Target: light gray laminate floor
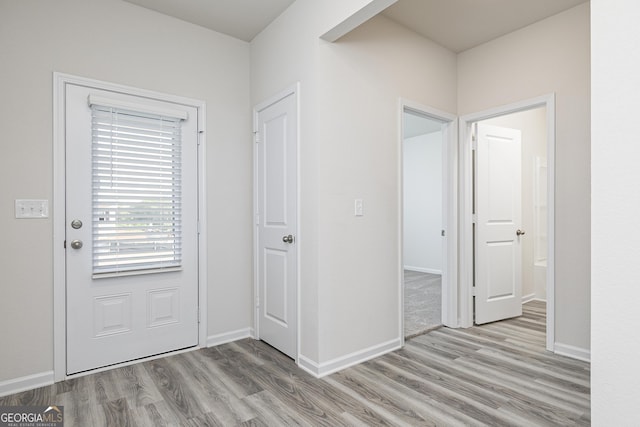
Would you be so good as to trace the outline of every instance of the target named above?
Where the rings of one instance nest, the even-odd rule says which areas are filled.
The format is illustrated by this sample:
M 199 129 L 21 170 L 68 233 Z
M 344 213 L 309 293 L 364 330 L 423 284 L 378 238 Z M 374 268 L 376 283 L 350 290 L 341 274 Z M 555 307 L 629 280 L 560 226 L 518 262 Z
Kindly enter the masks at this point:
M 450 426 L 477 425 L 500 426 L 565 426 L 590 424 L 590 365 L 586 363 L 551 354 L 544 349 L 545 308 L 543 302 L 526 304 L 523 317 L 467 329 L 441 328 L 407 341 L 405 348 L 318 380 L 298 369 L 292 361 L 264 343 L 250 339 L 146 362 L 74 379 L 0 399 L 0 405 L 64 405 L 66 426 L 216 426 L 248 425 L 259 426 L 301 425 L 308 426 L 379 425 L 407 426 L 426 425 Z
M 404 329 L 405 337 L 410 337 L 418 335 L 441 326 L 441 275 L 404 270 Z

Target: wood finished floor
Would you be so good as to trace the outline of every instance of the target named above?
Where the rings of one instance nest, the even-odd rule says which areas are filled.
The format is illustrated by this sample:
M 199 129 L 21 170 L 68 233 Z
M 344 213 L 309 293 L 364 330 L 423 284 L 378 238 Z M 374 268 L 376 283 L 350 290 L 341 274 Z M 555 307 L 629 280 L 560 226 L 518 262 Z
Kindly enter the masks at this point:
M 590 425 L 590 364 L 554 355 L 545 351 L 545 308 L 543 302 L 525 304 L 524 315 L 519 318 L 464 330 L 443 328 L 411 339 L 403 349 L 318 380 L 297 368 L 292 361 L 262 342 L 249 339 L 103 372 L 0 398 L 0 406 L 21 405 L 64 405 L 66 426 L 229 426 L 236 425 L 259 426 L 299 425 L 308 426 L 373 426 L 382 425 L 405 426 L 427 425 L 552 426 Z

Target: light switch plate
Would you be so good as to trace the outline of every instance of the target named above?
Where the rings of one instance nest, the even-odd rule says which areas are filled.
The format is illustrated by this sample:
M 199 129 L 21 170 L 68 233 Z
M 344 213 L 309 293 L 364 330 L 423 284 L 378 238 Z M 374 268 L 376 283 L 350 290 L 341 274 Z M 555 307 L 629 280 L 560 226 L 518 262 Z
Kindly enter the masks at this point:
M 361 199 L 355 199 L 354 202 L 354 215 L 357 216 L 363 216 L 363 200 Z
M 49 215 L 48 210 L 48 200 L 34 199 L 15 199 L 15 217 L 18 219 L 35 219 L 48 218 Z

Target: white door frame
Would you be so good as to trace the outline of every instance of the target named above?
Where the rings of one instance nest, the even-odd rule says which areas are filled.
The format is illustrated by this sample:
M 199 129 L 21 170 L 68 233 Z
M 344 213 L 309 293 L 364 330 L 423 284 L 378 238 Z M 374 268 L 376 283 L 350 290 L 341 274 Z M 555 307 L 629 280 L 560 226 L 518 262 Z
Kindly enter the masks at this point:
M 458 240 L 458 234 L 457 225 L 458 221 L 457 206 L 458 149 L 457 142 L 458 138 L 457 119 L 455 115 L 427 106 L 401 98 L 399 108 L 398 178 L 398 275 L 400 326 L 399 333 L 404 346 L 404 305 L 403 226 L 403 152 L 404 130 L 404 112 L 408 110 L 438 121 L 443 122 L 443 138 L 445 145 L 443 152 L 443 173 L 445 189 L 443 193 L 443 227 L 446 237 L 446 248 L 443 254 L 443 268 L 447 274 L 447 280 L 442 285 L 442 321 L 445 326 L 452 327 L 459 327 L 458 316 L 458 288 L 457 284 Z
M 253 259 L 254 273 L 254 294 L 253 303 L 254 309 L 253 338 L 259 339 L 259 319 L 260 315 L 258 306 L 259 288 L 259 275 L 258 264 L 259 260 L 258 233 L 258 214 L 259 210 L 258 197 L 258 154 L 256 145 L 255 135 L 258 131 L 258 116 L 259 112 L 285 98 L 292 95 L 296 98 L 296 111 L 296 169 L 297 190 L 296 199 L 296 229 L 295 234 L 296 244 L 290 247 L 296 251 L 296 306 L 295 310 L 296 332 L 296 350 L 295 363 L 299 365 L 299 359 L 301 352 L 300 306 L 301 302 L 301 267 L 300 245 L 303 240 L 300 225 L 300 198 L 301 194 L 300 175 L 300 82 L 298 82 L 255 106 L 253 110 L 253 130 L 254 134 L 253 163 L 254 180 L 253 187 L 253 206 L 254 218 L 253 237 L 254 255 Z
M 473 231 L 472 226 L 473 208 L 472 204 L 473 192 L 472 161 L 472 125 L 476 122 L 496 117 L 528 110 L 540 107 L 546 107 L 547 140 L 547 160 L 548 236 L 547 287 L 547 308 L 546 349 L 554 352 L 555 334 L 555 179 L 555 95 L 554 93 L 467 115 L 461 117 L 459 122 L 460 188 L 460 262 L 459 270 L 460 288 L 460 326 L 464 328 L 473 326 Z
M 54 72 L 53 77 L 53 188 L 52 216 L 53 230 L 53 271 L 54 323 L 53 339 L 54 349 L 54 381 L 58 382 L 66 379 L 140 362 L 141 360 L 133 361 L 93 370 L 86 373 L 67 376 L 66 371 L 66 253 L 64 248 L 65 234 L 65 200 L 66 196 L 65 177 L 66 166 L 65 161 L 65 85 L 72 84 L 112 91 L 181 104 L 197 108 L 198 114 L 198 216 L 199 220 L 198 255 L 198 304 L 199 316 L 198 347 L 206 347 L 207 339 L 207 260 L 206 160 L 205 145 L 206 105 L 204 101 L 156 92 L 107 82 Z M 166 353 L 160 356 L 152 356 L 144 360 L 167 356 Z M 184 350 L 170 353 L 169 354 L 184 352 Z

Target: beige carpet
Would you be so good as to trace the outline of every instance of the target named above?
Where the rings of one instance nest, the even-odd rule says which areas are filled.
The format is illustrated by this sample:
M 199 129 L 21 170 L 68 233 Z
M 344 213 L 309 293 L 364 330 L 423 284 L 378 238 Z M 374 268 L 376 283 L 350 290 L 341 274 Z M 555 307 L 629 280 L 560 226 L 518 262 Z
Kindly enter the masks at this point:
M 441 275 L 404 270 L 404 307 L 405 311 L 404 318 L 405 323 L 404 327 L 405 333 L 405 337 L 411 337 L 425 332 L 441 326 Z

